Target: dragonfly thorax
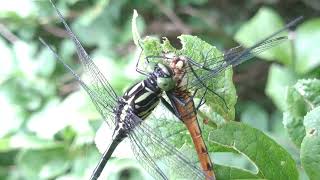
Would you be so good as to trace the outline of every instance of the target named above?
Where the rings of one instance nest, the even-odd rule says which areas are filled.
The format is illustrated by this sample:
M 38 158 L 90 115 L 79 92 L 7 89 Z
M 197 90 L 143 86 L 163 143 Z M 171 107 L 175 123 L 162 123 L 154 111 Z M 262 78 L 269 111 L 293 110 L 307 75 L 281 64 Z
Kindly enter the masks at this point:
M 116 130 L 115 134 L 121 133 L 126 134 L 131 131 L 134 127 L 140 123 L 140 122 L 131 121 L 134 119 L 138 119 L 143 120 L 147 118 L 158 104 L 162 95 L 163 90 L 158 85 L 158 80 L 157 76 L 163 78 L 168 78 L 166 73 L 160 72 L 162 70 L 158 70 L 153 74 L 152 74 L 146 79 L 142 81 L 135 84 L 129 88 L 127 90 L 121 98 L 119 98 L 117 107 L 114 112 L 116 115 Z

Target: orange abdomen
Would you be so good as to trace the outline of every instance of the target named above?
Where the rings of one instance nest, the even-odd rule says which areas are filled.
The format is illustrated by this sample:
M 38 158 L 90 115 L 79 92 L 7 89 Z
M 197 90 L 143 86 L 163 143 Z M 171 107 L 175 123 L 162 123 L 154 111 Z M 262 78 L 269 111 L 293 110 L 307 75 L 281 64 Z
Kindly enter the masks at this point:
M 202 137 L 201 130 L 199 126 L 199 124 L 197 120 L 196 112 L 193 100 L 190 97 L 189 93 L 185 92 L 183 93 L 176 94 L 176 97 L 182 98 L 185 103 L 186 101 L 186 105 L 182 105 L 181 103 L 175 101 L 173 102 L 177 109 L 180 114 L 182 120 L 186 126 L 189 131 L 193 141 L 201 166 L 202 169 L 208 177 L 205 179 L 215 179 L 215 176 L 213 170 L 213 166 L 204 141 Z

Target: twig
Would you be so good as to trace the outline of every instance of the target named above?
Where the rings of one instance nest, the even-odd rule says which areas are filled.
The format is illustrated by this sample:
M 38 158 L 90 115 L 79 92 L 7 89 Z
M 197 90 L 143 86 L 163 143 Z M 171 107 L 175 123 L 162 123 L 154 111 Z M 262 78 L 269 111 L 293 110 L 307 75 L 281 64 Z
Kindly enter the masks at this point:
M 66 31 L 64 29 L 56 27 L 49 26 L 48 24 L 42 24 L 43 28 L 44 29 L 48 32 L 52 34 L 57 37 L 65 38 L 69 36 L 68 35 Z
M 20 39 L 10 31 L 4 24 L 0 23 L 0 34 L 11 43 L 13 43 L 18 40 Z
M 160 11 L 162 11 L 172 22 L 182 33 L 187 34 L 189 34 L 193 31 L 190 28 L 185 25 L 182 21 L 173 11 L 162 4 L 161 1 L 157 0 L 149 0 L 157 6 L 159 7 Z
M 217 16 L 209 16 L 209 18 L 207 14 L 203 14 L 201 11 L 194 8 L 190 6 L 188 6 L 186 7 L 180 8 L 179 11 L 185 14 L 192 16 L 197 17 L 204 21 L 208 26 L 213 27 L 217 26 L 217 20 L 218 20 Z

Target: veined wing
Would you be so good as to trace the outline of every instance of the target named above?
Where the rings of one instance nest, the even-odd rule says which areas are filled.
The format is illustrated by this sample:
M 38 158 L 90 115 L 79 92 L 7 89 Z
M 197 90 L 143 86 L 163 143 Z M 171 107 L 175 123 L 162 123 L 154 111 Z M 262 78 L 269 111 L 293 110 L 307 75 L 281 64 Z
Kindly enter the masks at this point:
M 76 47 L 77 53 L 80 60 L 84 68 L 84 73 L 85 79 L 80 80 L 79 76 L 74 73 L 70 67 L 60 60 L 67 69 L 69 69 L 76 78 L 81 85 L 87 92 L 90 96 L 97 109 L 103 117 L 106 122 L 109 126 L 115 125 L 114 118 L 110 117 L 113 113 L 112 114 L 113 110 L 116 105 L 118 97 L 112 87 L 104 76 L 99 70 L 97 66 L 95 65 L 90 57 L 84 49 L 77 37 L 74 34 L 64 19 L 60 12 L 51 0 L 50 1 L 52 5 L 56 11 L 62 23 L 63 23 L 70 38 L 73 42 Z M 56 57 L 58 55 L 55 53 Z M 112 123 L 109 122 L 112 121 Z
M 206 176 L 201 169 L 188 159 L 179 151 L 177 149 L 156 133 L 151 130 L 154 130 L 144 123 L 142 123 L 136 127 L 134 131 L 129 135 L 131 142 L 135 146 L 140 147 L 134 151 L 136 157 L 146 169 L 150 172 L 151 168 L 152 175 L 158 178 L 160 177 L 163 179 L 169 179 L 166 174 L 169 172 L 170 168 L 175 167 L 175 176 L 182 178 L 201 179 L 205 179 Z
M 303 18 L 299 17 L 289 23 L 283 28 L 272 34 L 249 48 L 245 49 L 241 46 L 236 47 L 231 49 L 221 56 L 209 59 L 204 58 L 206 59 L 200 63 L 188 58 L 189 66 L 187 70 L 188 74 L 192 74 L 195 78 L 191 78 L 191 82 L 189 82 L 188 87 L 190 89 L 197 89 L 200 87 L 206 87 L 209 81 L 219 73 L 223 71 L 227 68 L 236 66 L 273 47 L 287 40 L 287 36 L 276 37 L 281 33 L 286 30 L 295 25 Z M 209 49 L 208 53 L 211 51 Z
M 64 65 L 66 69 L 68 69 L 75 78 L 79 83 L 85 90 L 89 95 L 92 101 L 95 105 L 99 112 L 103 112 L 102 116 L 106 119 L 108 118 L 115 119 L 113 118 L 114 116 L 112 111 L 113 110 L 108 107 L 111 105 L 105 104 L 105 101 L 101 100 L 94 90 L 91 89 L 80 77 L 76 72 L 74 72 L 72 68 L 64 62 L 58 54 L 41 38 L 38 39 L 41 41 L 42 45 L 43 44 L 52 52 L 59 62 L 60 62 Z
M 258 46 L 252 49 L 245 49 L 241 46 L 236 47 L 229 50 L 221 56 L 209 59 L 205 59 L 205 61 L 200 64 L 190 59 L 188 60 L 190 64 L 187 70 L 188 75 L 194 77 L 189 77 L 190 81 L 188 84 L 188 88 L 193 90 L 201 88 L 207 85 L 210 80 L 226 69 L 230 67 L 234 67 L 248 60 L 249 60 L 263 52 L 276 46 L 287 40 L 286 36 L 279 37 L 267 40 Z
M 176 136 L 181 132 L 184 133 L 188 136 L 186 132 L 187 130 L 183 123 L 181 123 L 178 119 L 172 120 L 170 117 L 170 120 L 165 120 L 155 116 L 153 113 L 150 118 L 149 117 L 143 122 L 135 127 L 135 128 L 129 135 L 132 146 L 133 151 L 137 160 L 141 162 L 140 164 L 152 175 L 157 179 L 172 179 L 171 175 L 167 176 L 170 172 L 170 168 L 174 168 L 174 175 L 176 178 L 195 179 L 205 179 L 206 175 L 197 164 L 198 160 L 194 161 L 191 161 L 170 142 L 168 141 L 174 141 L 175 138 L 180 138 Z M 168 126 L 164 127 L 162 126 L 169 122 L 174 124 L 175 127 L 169 126 L 171 127 L 171 132 L 167 132 L 165 137 L 163 130 L 168 127 Z M 197 157 L 194 149 L 189 150 L 194 154 L 194 157 Z M 162 105 L 160 105 L 156 108 L 161 108 L 165 111 L 165 107 L 158 107 Z M 167 114 L 173 118 L 176 116 L 171 115 Z M 132 121 L 137 123 L 137 120 Z M 164 113 L 170 113 L 169 111 Z M 133 118 L 137 118 L 136 116 Z

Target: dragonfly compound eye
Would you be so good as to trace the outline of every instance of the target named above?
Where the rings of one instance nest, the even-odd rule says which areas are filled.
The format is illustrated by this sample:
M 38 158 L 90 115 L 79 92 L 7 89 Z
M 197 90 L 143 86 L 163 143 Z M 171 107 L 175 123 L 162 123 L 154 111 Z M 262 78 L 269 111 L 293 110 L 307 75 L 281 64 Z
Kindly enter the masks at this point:
M 172 90 L 175 86 L 176 83 L 175 82 L 172 78 L 173 77 L 166 77 L 168 78 L 162 77 L 158 77 L 157 79 L 157 83 L 158 87 L 164 91 L 168 91 Z
M 155 72 L 157 77 L 160 78 L 169 78 L 170 76 L 170 79 L 173 75 L 173 74 L 172 70 L 168 67 L 160 63 L 159 62 L 155 68 Z

